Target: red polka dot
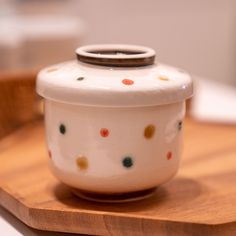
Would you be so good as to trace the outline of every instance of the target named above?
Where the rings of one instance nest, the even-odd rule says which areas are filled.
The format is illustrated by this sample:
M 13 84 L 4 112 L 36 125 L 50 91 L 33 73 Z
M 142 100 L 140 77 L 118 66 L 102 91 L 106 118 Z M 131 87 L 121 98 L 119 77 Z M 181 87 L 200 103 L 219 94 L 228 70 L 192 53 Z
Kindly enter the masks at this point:
M 52 155 L 50 150 L 48 150 L 48 155 L 51 160 L 52 156 Z
M 168 152 L 167 155 L 167 160 L 171 160 L 173 155 L 172 156 L 172 152 Z
M 124 79 L 123 78 L 122 83 L 126 85 L 130 85 L 134 84 L 134 81 L 129 79 Z
M 101 136 L 104 137 L 108 137 L 109 135 L 109 130 L 105 128 L 102 128 L 100 131 Z

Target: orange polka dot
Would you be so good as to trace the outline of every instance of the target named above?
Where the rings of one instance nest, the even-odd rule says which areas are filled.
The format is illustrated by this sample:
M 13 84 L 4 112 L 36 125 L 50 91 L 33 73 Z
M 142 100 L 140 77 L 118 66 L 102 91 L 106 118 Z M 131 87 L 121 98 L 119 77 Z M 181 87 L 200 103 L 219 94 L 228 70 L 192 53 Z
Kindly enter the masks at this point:
M 76 159 L 76 163 L 77 167 L 81 170 L 86 170 L 88 167 L 88 161 L 86 157 L 82 156 L 81 156 Z
M 134 84 L 134 81 L 129 79 L 124 79 L 123 78 L 122 83 L 126 85 L 130 85 Z
M 167 155 L 167 160 L 171 160 L 173 155 L 172 156 L 172 152 L 168 152 Z
M 165 81 L 169 81 L 169 78 L 165 76 L 161 76 L 160 75 L 159 80 Z
M 100 135 L 103 137 L 108 137 L 109 135 L 109 130 L 106 128 L 102 128 L 100 131 Z
M 155 126 L 153 125 L 149 125 L 145 127 L 144 132 L 144 137 L 148 139 L 152 138 L 154 136 L 155 132 Z

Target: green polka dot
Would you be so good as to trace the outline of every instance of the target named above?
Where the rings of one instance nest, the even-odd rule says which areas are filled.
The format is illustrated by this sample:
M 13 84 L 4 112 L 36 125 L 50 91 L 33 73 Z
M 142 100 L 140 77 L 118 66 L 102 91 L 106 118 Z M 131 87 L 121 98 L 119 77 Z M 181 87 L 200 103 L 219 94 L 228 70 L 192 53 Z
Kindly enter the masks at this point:
M 66 128 L 64 124 L 60 124 L 59 129 L 60 133 L 64 135 L 66 132 Z
M 122 161 L 123 166 L 127 168 L 129 168 L 133 166 L 133 161 L 131 157 L 125 157 Z

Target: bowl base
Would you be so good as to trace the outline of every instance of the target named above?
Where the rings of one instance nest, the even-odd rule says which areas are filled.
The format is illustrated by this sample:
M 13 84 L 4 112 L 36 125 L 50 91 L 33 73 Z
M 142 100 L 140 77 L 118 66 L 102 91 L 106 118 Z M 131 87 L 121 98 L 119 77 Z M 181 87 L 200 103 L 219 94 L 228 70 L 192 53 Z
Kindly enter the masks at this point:
M 145 190 L 131 192 L 123 193 L 115 193 L 109 194 L 97 193 L 81 190 L 73 188 L 71 188 L 71 191 L 77 196 L 86 200 L 98 202 L 113 203 L 118 203 L 135 201 L 145 199 L 152 196 L 155 192 L 157 188 L 158 187 L 154 187 L 154 188 L 145 189 Z

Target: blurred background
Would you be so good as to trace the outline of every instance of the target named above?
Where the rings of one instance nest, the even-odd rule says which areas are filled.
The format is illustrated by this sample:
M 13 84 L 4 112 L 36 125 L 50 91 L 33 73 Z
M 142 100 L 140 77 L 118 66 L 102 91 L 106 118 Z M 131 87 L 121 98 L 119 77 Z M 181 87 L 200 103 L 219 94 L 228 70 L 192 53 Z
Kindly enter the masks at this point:
M 191 112 L 194 117 L 201 120 L 236 123 L 236 107 L 235 103 L 236 83 L 236 0 L 180 0 L 176 1 L 166 0 L 150 0 L 140 1 L 130 0 L 126 1 L 104 0 L 49 0 L 45 1 L 35 0 L 0 0 L 0 75 L 8 73 L 37 70 L 43 66 L 75 58 L 74 51 L 79 45 L 98 43 L 116 43 L 139 44 L 154 48 L 157 53 L 157 61 L 185 69 L 195 78 L 195 98 L 192 104 Z M 220 111 L 224 108 L 224 113 Z
M 35 0 L 0 0 L 0 49 L 1 53 L 0 66 L 3 69 L 7 68 L 12 69 L 24 67 L 38 66 L 74 57 L 74 49 L 81 44 L 100 43 L 126 43 L 146 45 L 154 48 L 157 52 L 158 61 L 184 68 L 194 74 L 236 85 L 236 0 L 180 0 L 176 1 L 166 0 L 152 0 L 140 1 L 130 0 L 126 1 L 104 0 L 49 0 L 45 1 Z

